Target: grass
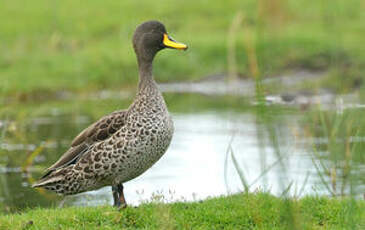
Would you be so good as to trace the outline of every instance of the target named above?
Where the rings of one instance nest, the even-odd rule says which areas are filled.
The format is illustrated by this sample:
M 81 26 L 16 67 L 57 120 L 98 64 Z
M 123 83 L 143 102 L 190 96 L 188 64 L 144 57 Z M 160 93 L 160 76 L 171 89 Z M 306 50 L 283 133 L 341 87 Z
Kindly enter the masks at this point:
M 136 208 L 130 207 L 119 212 L 111 207 L 71 207 L 59 209 L 55 208 L 49 209 L 32 209 L 19 214 L 11 214 L 0 216 L 0 229 L 100 229 L 100 226 L 104 229 L 360 229 L 365 226 L 365 202 L 348 199 L 333 199 L 321 197 L 306 197 L 299 200 L 278 198 L 265 193 L 260 192 L 251 194 L 241 194 L 209 199 L 201 202 L 183 203 L 179 202 L 170 204 L 154 203 L 142 204 Z M 290 204 L 293 220 L 287 217 L 286 207 Z
M 207 75 L 228 72 L 227 47 L 228 31 L 238 12 L 243 12 L 247 29 L 237 28 L 235 44 L 238 72 L 244 74 L 248 73 L 247 58 L 243 43 L 245 33 L 251 31 L 256 37 L 256 50 L 261 73 L 265 76 L 296 68 L 321 69 L 333 69 L 328 80 L 322 83 L 340 91 L 344 90 L 341 79 L 345 76 L 349 88 L 361 80 L 365 61 L 363 42 L 365 17 L 363 13 L 365 6 L 361 0 L 338 1 L 290 0 L 261 1 L 249 0 L 213 1 L 208 4 L 203 0 L 191 0 L 167 4 L 163 1 L 121 1 L 107 0 L 102 2 L 95 0 L 88 1 L 87 7 L 81 2 L 66 0 L 61 2 L 55 1 L 36 0 L 30 1 L 3 1 L 0 11 L 3 19 L 0 23 L 0 74 L 2 91 L 7 95 L 32 94 L 42 92 L 53 92 L 62 90 L 87 91 L 105 88 L 117 89 L 135 84 L 137 73 L 134 53 L 131 44 L 131 37 L 136 26 L 143 21 L 150 19 L 157 19 L 163 21 L 172 35 L 178 40 L 187 43 L 190 47 L 189 52 L 164 51 L 156 60 L 155 76 L 160 81 L 181 81 L 198 79 Z

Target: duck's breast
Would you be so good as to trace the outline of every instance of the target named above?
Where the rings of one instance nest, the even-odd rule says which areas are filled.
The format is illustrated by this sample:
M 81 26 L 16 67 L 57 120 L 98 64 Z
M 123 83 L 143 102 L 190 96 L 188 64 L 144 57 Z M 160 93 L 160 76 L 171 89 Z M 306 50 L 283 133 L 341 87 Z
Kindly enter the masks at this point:
M 127 121 L 127 124 L 124 130 L 125 133 L 122 140 L 123 144 L 123 150 L 128 154 L 121 165 L 120 174 L 119 172 L 116 180 L 123 182 L 130 180 L 140 175 L 148 169 L 161 158 L 168 148 L 172 138 L 174 129 L 172 120 L 164 105 L 160 105 L 146 109 L 143 111 L 140 110 L 130 114 Z

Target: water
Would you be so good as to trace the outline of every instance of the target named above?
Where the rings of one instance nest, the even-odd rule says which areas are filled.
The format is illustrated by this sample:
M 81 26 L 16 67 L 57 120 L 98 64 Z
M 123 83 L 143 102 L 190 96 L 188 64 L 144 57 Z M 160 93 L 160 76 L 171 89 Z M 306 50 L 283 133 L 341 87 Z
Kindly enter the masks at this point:
M 300 196 L 311 194 L 330 195 L 320 184 L 317 172 L 312 160 L 313 156 L 310 152 L 311 144 L 323 141 L 320 137 L 306 137 L 303 122 L 303 114 L 299 111 L 290 111 L 286 108 L 272 109 L 270 127 L 274 129 L 279 148 L 274 148 L 266 125 L 258 121 L 253 107 L 248 109 L 226 107 L 220 110 L 216 109 L 214 105 L 196 112 L 178 112 L 188 110 L 183 106 L 189 106 L 191 101 L 181 103 L 182 107 L 174 105 L 172 113 L 175 126 L 175 133 L 170 147 L 164 156 L 154 166 L 141 176 L 125 184 L 125 195 L 128 203 L 134 205 L 153 199 L 168 201 L 187 200 L 191 201 L 243 191 L 244 187 L 236 167 L 233 162 L 233 157 L 236 158 L 245 179 L 250 186 L 250 191 L 265 190 L 279 196 L 290 185 L 289 195 Z M 67 148 L 73 137 L 96 119 L 82 111 L 75 113 L 71 110 L 61 109 L 68 106 L 61 102 L 38 116 L 27 118 L 21 122 L 1 121 L 2 127 L 8 130 L 0 146 L 0 201 L 5 211 L 12 211 L 37 206 L 56 206 L 61 198 L 50 192 L 32 189 L 30 185 L 42 174 L 42 170 L 56 161 Z M 88 192 L 72 197 L 66 202 L 70 205 L 91 205 L 112 204 L 111 187 L 106 187 L 96 191 Z M 105 99 L 101 104 L 114 104 Z M 212 99 L 216 101 L 227 100 L 220 97 Z M 198 100 L 202 95 L 192 95 Z M 94 104 L 90 107 L 101 108 Z M 267 169 L 268 173 L 261 173 Z M 40 154 L 34 154 L 38 150 Z M 33 159 L 32 154 L 37 155 Z

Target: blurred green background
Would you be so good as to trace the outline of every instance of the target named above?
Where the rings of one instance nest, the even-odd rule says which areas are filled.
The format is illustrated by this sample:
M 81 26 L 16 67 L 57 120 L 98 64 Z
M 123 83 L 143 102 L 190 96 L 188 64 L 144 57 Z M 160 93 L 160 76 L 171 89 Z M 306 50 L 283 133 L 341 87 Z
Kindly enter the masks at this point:
M 187 43 L 191 49 L 185 53 L 165 52 L 156 59 L 155 76 L 160 81 L 183 81 L 200 79 L 208 75 L 228 72 L 227 51 L 230 26 L 239 11 L 244 15 L 243 26 L 238 28 L 234 35 L 237 50 L 235 56 L 238 64 L 238 72 L 244 75 L 249 75 L 247 64 L 247 54 L 244 43 L 246 34 L 253 34 L 260 70 L 263 76 L 270 76 L 297 68 L 330 70 L 331 79 L 322 83 L 339 91 L 345 91 L 361 82 L 364 74 L 365 55 L 363 42 L 365 17 L 364 13 L 365 1 L 357 0 L 344 1 L 340 0 L 271 0 L 209 1 L 205 0 L 183 1 L 121 1 L 107 0 L 103 1 L 91 0 L 86 2 L 80 1 L 59 1 L 53 0 L 17 1 L 3 0 L 0 9 L 0 61 L 1 91 L 7 95 L 65 90 L 87 91 L 106 88 L 111 89 L 131 86 L 137 82 L 136 62 L 131 43 L 131 37 L 137 25 L 146 20 L 155 19 L 162 21 L 172 36 L 179 41 Z

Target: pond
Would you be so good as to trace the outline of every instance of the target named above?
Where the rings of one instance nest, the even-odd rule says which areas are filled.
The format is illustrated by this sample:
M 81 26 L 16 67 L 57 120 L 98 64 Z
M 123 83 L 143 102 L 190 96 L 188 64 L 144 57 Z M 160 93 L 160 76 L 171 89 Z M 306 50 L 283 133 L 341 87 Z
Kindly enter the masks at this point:
M 319 148 L 316 156 L 312 150 L 314 145 L 326 143 L 326 139 L 320 135 L 307 135 L 308 121 L 302 110 L 284 106 L 266 106 L 266 116 L 258 115 L 256 106 L 239 97 L 209 96 L 194 94 L 169 93 L 165 96 L 175 123 L 175 133 L 171 144 L 165 155 L 150 169 L 139 177 L 125 184 L 125 196 L 129 204 L 136 205 L 149 200 L 178 201 L 191 201 L 243 191 L 246 185 L 250 191 L 268 191 L 276 195 L 304 196 L 309 194 L 332 195 L 326 184 L 331 184 L 331 177 L 320 175 L 318 165 L 330 163 L 328 159 L 320 160 L 317 155 L 326 155 L 326 149 Z M 50 192 L 34 189 L 29 185 L 42 175 L 43 170 L 57 160 L 64 152 L 75 135 L 102 115 L 117 109 L 126 107 L 132 98 L 128 96 L 121 101 L 114 98 L 81 99 L 76 102 L 68 99 L 60 99 L 53 102 L 48 101 L 38 104 L 28 104 L 20 108 L 17 117 L 2 120 L 0 126 L 6 130 L 0 146 L 0 208 L 6 211 L 13 211 L 31 207 L 57 206 L 62 198 Z M 65 202 L 69 205 L 93 205 L 112 204 L 111 187 L 106 187 L 99 190 L 88 192 L 71 197 Z M 359 163 L 359 170 L 364 170 L 364 164 Z M 270 120 L 262 119 L 270 115 Z

